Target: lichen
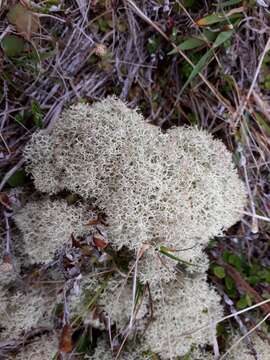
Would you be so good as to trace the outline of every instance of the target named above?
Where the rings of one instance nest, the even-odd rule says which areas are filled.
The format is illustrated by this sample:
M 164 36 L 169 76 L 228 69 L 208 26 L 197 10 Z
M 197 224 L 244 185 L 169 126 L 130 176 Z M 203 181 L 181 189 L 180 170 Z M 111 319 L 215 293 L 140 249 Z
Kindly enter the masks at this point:
M 103 311 L 105 316 L 109 319 L 111 324 L 115 324 L 118 330 L 122 329 L 128 325 L 130 320 L 130 317 L 133 316 L 133 321 L 132 326 L 137 329 L 144 329 L 145 324 L 149 312 L 147 295 L 136 298 L 137 301 L 133 302 L 132 284 L 131 284 L 119 276 L 115 275 L 108 279 L 99 280 L 91 274 L 83 278 L 80 285 L 80 292 L 76 295 L 72 293 L 69 300 L 71 315 L 75 317 L 79 316 L 83 318 L 87 321 L 91 321 L 92 326 L 100 328 L 105 328 L 99 321 L 93 321 L 89 307 L 96 295 L 95 304 L 99 307 L 99 311 Z
M 144 355 L 145 349 L 144 351 L 144 347 L 139 344 L 138 343 L 135 347 L 134 343 L 133 345 L 128 345 L 124 347 L 123 351 L 121 351 L 120 356 L 117 358 L 120 360 L 153 360 L 152 356 Z M 98 343 L 94 353 L 92 356 L 85 356 L 85 360 L 87 359 L 92 360 L 113 360 L 115 359 L 115 355 L 110 348 L 109 342 L 105 339 L 101 339 Z
M 0 338 L 5 339 L 15 338 L 36 327 L 46 324 L 50 321 L 53 300 L 46 297 L 38 291 L 30 291 L 26 293 L 23 293 L 19 291 L 13 294 L 6 293 L 6 300 L 0 315 L 0 319 L 1 331 Z
M 31 263 L 46 263 L 52 260 L 55 252 L 65 244 L 70 243 L 72 233 L 75 237 L 88 232 L 90 227 L 85 226 L 88 220 L 95 217 L 92 211 L 88 211 L 86 207 L 82 205 L 74 206 L 70 206 L 63 200 L 57 200 L 53 201 L 49 199 L 45 199 L 38 201 L 32 201 L 28 203 L 17 212 L 14 217 L 16 224 L 23 236 L 23 242 L 24 250 L 29 256 Z
M 57 335 L 44 335 L 39 338 L 37 338 L 32 342 L 30 344 L 24 345 L 16 355 L 13 359 L 20 360 L 52 360 L 57 352 L 58 348 L 58 342 Z
M 269 342 L 267 340 L 263 340 L 256 334 L 252 333 L 249 339 L 251 347 L 247 345 L 246 340 L 242 340 L 233 348 L 229 352 L 225 359 L 232 360 L 239 360 L 237 359 L 246 360 L 256 360 L 254 359 L 263 360 L 269 360 L 270 348 Z M 235 344 L 239 340 L 240 336 L 234 336 L 230 342 L 229 347 Z
M 145 334 L 146 342 L 153 352 L 157 353 L 163 359 L 173 358 L 179 356 L 183 356 L 188 353 L 193 345 L 204 345 L 212 343 L 212 335 L 211 330 L 195 331 L 200 327 L 220 318 L 223 312 L 220 304 L 220 299 L 217 293 L 209 287 L 204 277 L 199 276 L 194 279 L 187 278 L 181 282 L 175 281 L 168 284 L 162 284 L 152 291 L 152 297 L 154 301 L 154 320 L 149 326 Z
M 122 101 L 111 96 L 90 106 L 86 104 L 78 104 L 64 111 L 55 125 L 51 135 L 38 132 L 27 146 L 24 153 L 28 166 L 28 171 L 32 173 L 36 186 L 40 191 L 54 193 L 64 189 L 78 193 L 85 199 L 91 198 L 107 215 L 108 233 L 112 245 L 117 249 L 126 246 L 130 249 L 137 251 L 147 244 L 153 247 L 165 246 L 179 252 L 181 260 L 197 262 L 201 255 L 200 249 L 205 246 L 211 237 L 218 235 L 239 220 L 246 201 L 244 185 L 240 180 L 232 161 L 232 156 L 221 141 L 215 139 L 205 131 L 194 128 L 172 128 L 164 134 L 158 128 L 146 123 L 138 112 L 127 107 Z M 149 261 L 153 261 L 152 269 L 163 267 L 154 255 Z M 174 278 L 174 271 L 169 271 L 162 277 L 169 280 Z M 144 276 L 143 281 L 151 280 L 153 274 L 149 271 L 149 277 Z M 161 277 L 163 271 L 159 268 Z M 168 278 L 168 272 L 173 275 Z

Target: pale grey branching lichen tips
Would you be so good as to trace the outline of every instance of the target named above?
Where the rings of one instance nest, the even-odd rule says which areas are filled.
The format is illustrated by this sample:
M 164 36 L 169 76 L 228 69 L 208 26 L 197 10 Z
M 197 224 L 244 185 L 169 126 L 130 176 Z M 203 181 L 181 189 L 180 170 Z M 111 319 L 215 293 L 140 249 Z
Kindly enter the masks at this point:
M 65 200 L 57 200 L 43 199 L 36 201 L 31 201 L 14 214 L 15 223 L 20 230 L 23 236 L 23 244 L 25 252 L 29 255 L 29 259 L 31 263 L 46 263 L 52 260 L 56 251 L 61 249 L 64 244 L 70 243 L 71 235 L 78 236 L 86 234 L 89 230 L 85 223 L 96 216 L 84 206 L 79 204 L 76 206 L 69 206 Z
M 78 104 L 63 112 L 50 135 L 39 132 L 35 134 L 25 150 L 25 157 L 28 163 L 28 171 L 32 173 L 37 189 L 52 194 L 64 189 L 80 194 L 85 199 L 91 198 L 108 216 L 108 233 L 111 244 L 118 249 L 124 246 L 137 250 L 147 243 L 153 252 L 158 251 L 160 246 L 180 250 L 176 255 L 189 262 L 196 262 L 202 255 L 201 250 L 212 237 L 217 235 L 240 219 L 246 199 L 244 186 L 233 164 L 231 154 L 222 142 L 215 139 L 205 131 L 194 128 L 173 128 L 164 134 L 158 128 L 148 124 L 136 110 L 129 109 L 123 102 L 113 97 L 109 97 L 90 106 L 86 104 Z M 151 276 L 151 270 L 148 277 L 144 277 L 142 281 L 147 281 Z M 154 273 L 158 274 L 157 264 Z

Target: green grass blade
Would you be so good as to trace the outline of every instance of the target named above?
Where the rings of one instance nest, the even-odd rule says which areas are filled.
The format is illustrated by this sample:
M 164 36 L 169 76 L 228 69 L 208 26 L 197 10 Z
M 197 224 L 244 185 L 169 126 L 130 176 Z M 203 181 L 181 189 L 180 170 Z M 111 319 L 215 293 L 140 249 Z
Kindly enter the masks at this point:
M 180 96 L 183 93 L 186 88 L 195 77 L 205 68 L 214 57 L 214 53 L 213 49 L 210 49 L 204 54 L 195 66 L 192 71 L 187 80 L 183 86 L 180 92 Z
M 172 51 L 167 54 L 170 55 L 174 54 L 178 52 L 178 49 L 183 51 L 188 50 L 194 49 L 206 44 L 207 43 L 203 40 L 198 38 L 193 37 L 195 38 L 189 38 L 187 39 L 182 43 L 177 46 L 177 49 L 173 49 Z

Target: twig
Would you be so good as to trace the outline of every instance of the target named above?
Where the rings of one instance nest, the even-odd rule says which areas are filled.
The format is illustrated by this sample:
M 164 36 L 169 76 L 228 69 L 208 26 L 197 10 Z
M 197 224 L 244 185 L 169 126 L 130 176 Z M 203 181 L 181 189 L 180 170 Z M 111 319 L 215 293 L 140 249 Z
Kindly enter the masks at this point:
M 270 218 L 268 217 L 263 216 L 255 214 L 250 213 L 245 211 L 240 212 L 245 215 L 253 217 L 253 216 L 258 219 L 263 221 L 270 222 Z
M 270 47 L 270 37 L 269 37 L 264 49 L 262 53 L 256 70 L 254 75 L 253 80 L 250 87 L 246 97 L 245 100 L 240 108 L 237 113 L 236 122 L 236 126 L 240 120 L 245 110 L 248 103 L 250 97 L 253 92 L 255 86 L 260 72 L 261 67 L 263 63 L 264 58 L 267 52 L 269 51 Z
M 5 244 L 3 254 L 3 261 L 1 265 L 0 266 L 0 271 L 2 271 L 6 273 L 9 272 L 13 271 L 14 269 L 12 261 L 11 246 L 11 235 L 10 228 L 9 219 L 12 215 L 12 213 L 8 213 L 7 211 L 4 211 L 5 224 L 6 228 L 6 233 Z
M 45 327 L 40 327 L 33 330 L 28 331 L 24 336 L 19 338 L 19 339 L 3 341 L 0 342 L 0 358 L 3 359 L 7 356 L 7 354 L 18 350 L 21 345 L 30 343 L 31 339 L 35 337 L 45 333 L 49 333 L 53 329 L 51 327 L 47 327 L 43 326 Z
M 216 323 L 217 324 L 236 316 L 261 306 L 265 304 L 266 304 L 270 303 L 270 298 L 259 303 L 253 305 L 237 312 L 226 316 L 217 320 Z M 182 336 L 188 336 L 194 334 L 198 332 L 206 329 L 212 326 L 210 325 L 212 324 L 207 324 L 191 331 L 180 334 L 179 337 Z
M 240 331 L 242 334 L 246 334 L 248 330 L 247 329 L 242 320 L 237 314 L 237 310 L 235 309 L 233 301 L 230 299 L 226 293 L 224 293 L 223 296 L 225 302 L 230 308 L 231 313 L 234 313 L 235 315 L 235 319 L 239 326 Z
M 3 178 L 0 184 L 0 191 L 2 191 L 2 190 L 9 179 L 17 170 L 21 168 L 21 167 L 24 163 L 25 162 L 24 158 L 21 158 L 16 165 L 7 172 Z
M 11 237 L 10 233 L 9 218 L 11 215 L 12 214 L 8 214 L 7 211 L 4 211 L 5 222 L 6 226 L 6 241 L 5 252 L 6 254 L 10 254 L 10 249 Z
M 254 298 L 257 303 L 262 303 L 263 299 L 259 293 L 252 287 L 250 286 L 246 280 L 242 278 L 241 274 L 229 264 L 226 263 L 220 260 L 217 263 L 225 268 L 229 276 L 232 277 L 236 284 L 243 290 L 247 292 L 250 296 Z M 261 306 L 262 310 L 265 314 L 269 314 L 270 312 L 270 304 L 264 304 L 262 305 Z
M 126 1 L 136 12 L 141 18 L 149 24 L 166 39 L 181 56 L 193 67 L 191 68 L 195 68 L 195 64 L 188 58 L 184 52 L 180 50 L 162 30 L 160 27 L 145 15 L 132 0 L 126 0 Z M 229 112 L 234 113 L 235 113 L 235 111 L 231 105 L 218 91 L 205 77 L 200 71 L 198 74 L 211 91 L 216 97 L 226 108 Z M 178 97 L 176 101 L 176 103 L 180 100 L 180 96 L 178 94 Z
M 221 356 L 219 360 L 221 360 L 225 358 L 231 351 L 233 349 L 244 339 L 253 332 L 260 326 L 270 317 L 270 313 L 268 313 L 257 325 L 247 332 L 247 334 L 246 334 L 236 341 L 226 352 L 226 353 Z
M 8 82 L 4 81 L 4 86 L 3 86 L 5 101 L 5 108 L 3 114 L 4 112 L 3 118 L 1 122 L 0 128 L 0 132 L 2 132 L 5 124 L 8 119 L 9 114 L 8 103 L 8 88 L 7 83 Z

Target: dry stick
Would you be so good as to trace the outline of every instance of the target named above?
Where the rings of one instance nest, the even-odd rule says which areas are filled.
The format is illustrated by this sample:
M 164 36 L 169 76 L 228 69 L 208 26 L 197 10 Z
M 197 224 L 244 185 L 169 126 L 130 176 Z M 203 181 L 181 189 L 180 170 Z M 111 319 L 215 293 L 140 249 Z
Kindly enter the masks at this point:
M 211 321 L 211 335 L 213 343 L 214 356 L 214 360 L 219 360 L 220 356 L 219 346 L 218 344 L 216 330 L 216 326 L 214 321 Z
M 230 347 L 226 353 L 221 356 L 219 360 L 221 360 L 225 358 L 231 351 L 232 350 L 244 339 L 253 332 L 259 327 L 260 327 L 262 323 L 266 321 L 270 316 L 270 313 L 268 313 L 260 322 L 243 336 L 239 339 Z
M 143 255 L 146 250 L 148 249 L 148 245 L 143 245 L 139 250 L 134 264 L 132 266 L 126 277 L 125 281 L 121 288 L 119 292 L 119 296 L 117 300 L 117 302 L 128 278 L 131 272 L 135 269 L 137 275 L 137 264 L 140 259 Z M 126 334 L 118 351 L 116 355 L 115 360 L 117 360 L 118 359 L 120 355 L 124 345 L 127 340 L 128 337 L 130 332 L 130 327 L 131 323 L 130 321 L 128 328 L 127 334 Z M 133 284 L 133 294 L 134 292 L 134 282 Z M 132 309 L 133 307 L 133 302 L 132 304 Z M 136 292 L 136 288 L 135 286 L 135 290 Z M 132 315 L 133 317 L 133 314 Z
M 244 176 L 247 190 L 249 199 L 250 199 L 250 203 L 252 212 L 252 220 L 251 229 L 252 233 L 257 233 L 258 231 L 258 220 L 255 216 L 256 212 L 255 204 L 253 198 L 250 185 L 250 181 L 249 181 L 247 169 L 246 164 L 246 159 L 242 151 L 242 150 L 240 151 L 241 157 L 242 167 L 244 170 Z
M 3 86 L 5 101 L 5 109 L 3 113 L 4 113 L 4 115 L 0 126 L 0 130 L 2 133 L 5 124 L 7 120 L 9 115 L 7 114 L 9 114 L 8 109 L 9 111 L 8 106 L 8 88 L 7 83 L 8 82 L 4 81 L 4 86 Z
M 268 303 L 270 302 L 270 298 L 259 303 L 253 305 L 237 312 L 226 316 L 217 320 L 215 323 L 217 324 L 222 322 L 233 317 L 237 317 L 236 316 L 251 310 Z M 212 326 L 209 324 L 200 327 L 189 332 L 185 332 L 179 335 L 182 336 L 188 336 L 194 334 L 198 332 L 206 329 Z
M 235 126 L 237 126 L 237 125 L 241 118 L 245 110 L 248 103 L 250 97 L 253 91 L 257 81 L 264 58 L 266 54 L 270 49 L 270 36 L 261 55 L 253 80 L 248 92 L 248 93 L 244 102 L 240 108 L 237 113 L 236 122 Z
M 14 269 L 12 261 L 11 246 L 11 234 L 9 221 L 9 217 L 13 214 L 6 211 L 4 211 L 4 215 L 6 228 L 6 236 L 4 249 L 3 254 L 3 261 L 1 265 L 0 266 L 0 271 L 7 272 L 5 273 L 10 272 Z
M 138 266 L 138 262 L 140 258 L 139 256 L 140 250 L 139 250 L 136 258 L 134 272 L 133 278 L 132 295 L 132 307 L 130 320 L 129 325 L 129 330 L 131 329 L 133 324 L 133 320 L 135 308 L 136 295 L 137 283 L 137 276 Z
M 6 173 L 0 184 L 0 191 L 2 191 L 2 190 L 9 179 L 24 163 L 25 161 L 22 157 L 17 164 Z
M 167 40 L 178 53 L 191 65 L 194 70 L 195 66 L 193 62 L 186 56 L 184 52 L 179 49 L 171 40 L 159 27 L 159 26 L 149 19 L 137 6 L 133 1 L 134 0 L 125 0 L 137 13 L 140 17 L 148 23 Z M 198 74 L 204 82 L 216 97 L 225 107 L 229 112 L 234 113 L 235 111 L 233 107 L 231 105 L 218 91 L 205 77 L 200 71 Z M 180 99 L 179 95 L 176 101 L 177 103 Z
M 263 221 L 270 222 L 270 218 L 268 217 L 263 216 L 255 214 L 249 213 L 251 212 L 241 211 L 242 214 L 252 217 L 254 216 L 256 218 Z
M 170 334 L 168 323 L 168 318 L 169 317 L 165 316 L 165 323 L 167 332 L 169 348 L 169 352 L 170 360 L 173 360 L 172 351 L 171 339 Z M 160 283 L 159 283 L 162 294 L 162 301 L 164 309 L 166 307 L 165 300 L 164 292 L 163 290 L 162 283 L 160 280 Z M 169 314 L 165 312 L 167 315 Z
M 235 321 L 238 323 L 239 329 L 242 334 L 246 334 L 248 330 L 247 330 L 246 326 L 243 322 L 242 319 L 235 313 L 237 313 L 237 311 L 232 300 L 230 299 L 226 293 L 224 293 L 223 296 L 225 303 L 229 306 L 231 313 L 232 313 L 236 314 L 235 317 Z
M 241 289 L 246 291 L 250 296 L 254 298 L 257 303 L 261 303 L 263 299 L 259 293 L 252 287 L 251 287 L 247 281 L 243 279 L 239 272 L 232 267 L 231 265 L 226 263 L 222 261 L 218 261 L 218 264 L 224 267 L 229 276 L 230 276 Z M 269 314 L 270 312 L 270 304 L 264 304 L 262 305 L 261 306 L 262 310 L 265 314 Z
M 270 108 L 269 104 L 265 103 L 263 99 L 254 91 L 256 90 L 252 90 L 253 99 L 258 107 L 259 107 L 260 112 L 262 112 L 266 119 L 270 122 Z

